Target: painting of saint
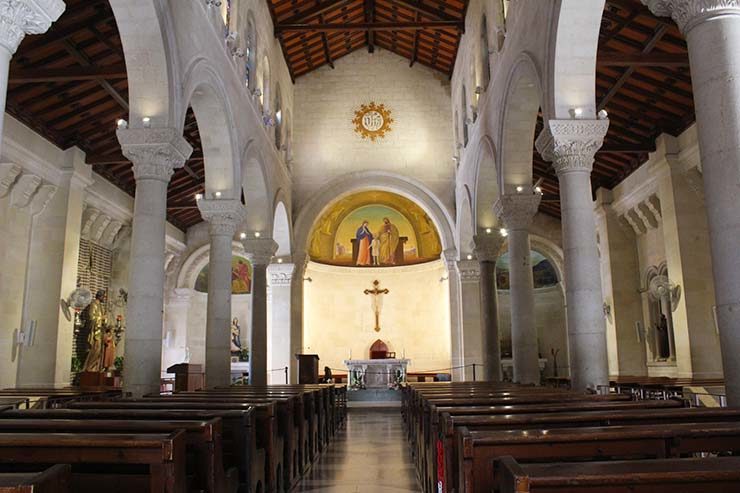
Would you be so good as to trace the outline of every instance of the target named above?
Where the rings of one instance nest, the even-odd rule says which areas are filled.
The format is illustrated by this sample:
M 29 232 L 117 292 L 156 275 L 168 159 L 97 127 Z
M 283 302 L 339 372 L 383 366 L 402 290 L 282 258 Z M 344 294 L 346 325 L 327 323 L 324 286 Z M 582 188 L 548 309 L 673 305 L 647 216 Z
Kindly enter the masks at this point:
M 379 258 L 379 263 L 382 265 L 396 265 L 396 249 L 397 249 L 400 237 L 398 227 L 393 224 L 388 217 L 384 217 L 382 225 L 378 235 L 380 245 Z
M 231 280 L 232 284 L 232 294 L 249 294 L 251 291 L 251 278 L 249 265 L 247 260 L 236 256 L 232 260 L 232 276 Z
M 369 223 L 367 220 L 363 220 L 361 226 L 357 229 L 355 237 L 358 247 L 358 253 L 356 265 L 361 266 L 367 266 L 372 265 L 371 244 L 373 240 L 373 236 L 369 229 Z

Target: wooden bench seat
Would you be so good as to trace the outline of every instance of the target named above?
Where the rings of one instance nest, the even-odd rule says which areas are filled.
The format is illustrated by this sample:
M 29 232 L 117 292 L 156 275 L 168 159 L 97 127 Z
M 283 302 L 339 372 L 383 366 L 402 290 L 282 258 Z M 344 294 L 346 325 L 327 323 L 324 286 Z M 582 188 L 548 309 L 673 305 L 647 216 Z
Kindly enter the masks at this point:
M 460 428 L 457 435 L 457 457 L 459 472 L 458 493 L 489 493 L 494 487 L 493 460 L 498 457 L 510 455 L 519 461 L 530 461 L 545 462 L 569 460 L 592 460 L 636 458 L 668 458 L 703 452 L 740 452 L 740 422 L 724 423 L 705 423 L 657 424 L 649 426 L 627 426 L 543 429 L 504 431 L 471 431 L 464 427 Z
M 502 493 L 699 493 L 740 491 L 740 457 L 721 457 L 698 459 L 666 459 L 642 461 L 621 461 L 574 463 L 519 464 L 513 457 L 501 457 L 495 461 L 496 491 Z
M 5 469 L 27 464 L 44 464 L 67 463 L 73 465 L 72 490 L 76 492 L 100 492 L 102 484 L 116 485 L 119 491 L 162 493 L 186 493 L 185 466 L 185 432 L 179 431 L 169 434 L 109 434 L 37 433 L 0 433 L 0 468 Z M 146 466 L 147 471 L 144 476 L 121 470 L 124 466 Z M 111 465 L 111 471 L 97 466 L 90 471 L 75 465 Z
M 67 464 L 58 464 L 40 472 L 12 473 L 0 473 L 0 493 L 69 493 L 71 481 L 71 467 Z
M 45 419 L 102 420 L 148 421 L 155 420 L 203 420 L 220 419 L 222 427 L 223 465 L 225 471 L 237 468 L 241 492 L 265 491 L 266 454 L 264 448 L 260 448 L 257 443 L 255 415 L 252 409 L 234 411 L 228 410 L 147 410 L 125 409 L 49 409 L 47 410 L 9 411 L 0 414 L 0 419 L 28 419 L 32 420 Z

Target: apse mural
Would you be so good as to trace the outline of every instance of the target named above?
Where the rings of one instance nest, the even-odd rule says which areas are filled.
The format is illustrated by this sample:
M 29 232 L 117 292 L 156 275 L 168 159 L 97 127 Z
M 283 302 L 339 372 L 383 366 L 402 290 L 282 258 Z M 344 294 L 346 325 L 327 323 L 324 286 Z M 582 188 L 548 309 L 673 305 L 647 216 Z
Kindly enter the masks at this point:
M 538 252 L 532 250 L 530 260 L 532 267 L 534 288 L 541 288 L 555 285 L 559 282 L 556 271 L 548 259 Z M 509 254 L 508 252 L 498 258 L 496 269 L 497 289 L 506 290 L 510 289 L 509 264 Z
M 232 258 L 232 271 L 231 275 L 232 293 L 238 295 L 251 293 L 252 275 L 252 269 L 251 265 L 247 259 L 240 256 L 234 255 Z M 208 283 L 209 267 L 207 263 L 198 275 L 196 281 L 194 289 L 199 292 L 204 293 L 208 293 Z
M 359 267 L 389 267 L 426 262 L 439 259 L 442 249 L 438 233 L 431 219 L 422 209 L 411 200 L 391 192 L 362 192 L 341 199 L 328 208 L 315 225 L 310 237 L 309 254 L 313 261 L 335 265 Z

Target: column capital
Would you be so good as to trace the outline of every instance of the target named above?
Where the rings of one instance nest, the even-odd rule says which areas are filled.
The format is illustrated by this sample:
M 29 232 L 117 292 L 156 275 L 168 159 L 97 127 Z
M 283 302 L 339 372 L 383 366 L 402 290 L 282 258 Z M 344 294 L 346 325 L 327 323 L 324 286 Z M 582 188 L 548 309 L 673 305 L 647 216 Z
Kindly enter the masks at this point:
M 0 45 L 13 54 L 27 34 L 43 34 L 50 28 L 51 24 L 57 20 L 65 10 L 66 6 L 62 0 L 0 0 Z
M 254 265 L 263 266 L 263 267 L 268 265 L 276 252 L 278 247 L 277 243 L 272 238 L 251 238 L 249 239 L 242 240 L 247 257 Z
M 291 263 L 270 263 L 267 270 L 268 274 L 268 284 L 273 287 L 278 286 L 290 286 L 291 284 L 293 275 L 295 271 L 295 265 Z
M 123 155 L 132 161 L 135 180 L 146 179 L 168 182 L 176 169 L 183 167 L 193 150 L 178 130 L 171 128 L 142 128 L 140 129 L 117 129 L 117 136 L 121 146 Z
M 458 251 L 454 248 L 450 248 L 443 251 L 441 257 L 445 262 L 447 264 L 448 268 L 453 266 L 456 262 L 458 258 Z
M 547 127 L 540 134 L 536 140 L 537 149 L 544 159 L 553 163 L 553 167 L 558 176 L 571 172 L 584 172 L 591 173 L 593 166 L 595 154 L 601 147 L 609 126 L 609 119 L 599 120 L 550 120 Z
M 717 17 L 729 15 L 740 15 L 740 0 L 641 0 L 656 16 L 671 17 L 676 23 L 683 34 L 686 35 L 692 28 L 701 23 Z
M 468 283 L 479 282 L 480 278 L 480 264 L 478 260 L 466 260 L 457 260 L 457 268 L 460 278 L 461 282 Z
M 203 199 L 198 200 L 198 207 L 201 213 L 202 218 L 209 223 L 209 231 L 211 235 L 232 236 L 235 234 L 237 228 L 246 218 L 246 209 L 239 200 L 233 199 Z
M 531 224 L 534 217 L 537 212 L 542 196 L 540 193 L 523 193 L 519 194 L 509 194 L 501 195 L 494 204 L 494 212 L 503 221 L 507 228 L 514 230 L 527 230 Z
M 500 251 L 505 241 L 504 237 L 496 232 L 491 234 L 479 235 L 474 236 L 475 249 L 475 253 L 479 262 L 496 262 L 500 255 Z

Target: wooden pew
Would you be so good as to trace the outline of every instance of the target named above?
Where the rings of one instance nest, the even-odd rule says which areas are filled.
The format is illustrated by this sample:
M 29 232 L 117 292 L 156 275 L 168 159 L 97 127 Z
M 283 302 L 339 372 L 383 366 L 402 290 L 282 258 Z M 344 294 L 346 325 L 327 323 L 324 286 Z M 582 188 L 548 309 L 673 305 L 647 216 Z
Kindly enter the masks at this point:
M 49 409 L 47 410 L 7 411 L 0 414 L 0 419 L 32 419 L 116 420 L 137 421 L 166 420 L 203 420 L 220 419 L 222 423 L 224 471 L 235 467 L 239 472 L 240 493 L 265 491 L 266 454 L 264 448 L 258 447 L 256 435 L 256 418 L 252 409 L 240 410 L 188 410 L 94 409 Z
M 76 492 L 99 492 L 106 483 L 115 484 L 124 491 L 144 491 L 148 488 L 149 493 L 186 493 L 185 466 L 185 432 L 179 431 L 169 434 L 104 434 L 0 433 L 0 468 L 16 467 L 20 464 L 44 464 L 67 463 L 81 466 L 72 474 L 72 490 Z M 122 466 L 144 465 L 149 469 L 145 479 L 139 474 L 122 473 Z M 116 465 L 112 470 L 100 470 L 99 464 Z M 97 465 L 90 471 L 84 472 L 84 464 Z
M 186 452 L 194 474 L 194 490 L 212 493 L 235 492 L 238 486 L 238 476 L 236 471 L 225 471 L 223 465 L 222 424 L 220 418 L 197 421 L 145 421 L 54 419 L 5 419 L 0 413 L 0 433 L 61 433 L 90 434 L 110 433 L 123 434 L 168 434 L 181 430 L 185 432 L 186 440 Z
M 66 402 L 93 400 L 113 398 L 121 395 L 121 390 L 101 391 L 82 391 L 70 388 L 66 389 L 30 388 L 25 388 L 21 389 L 6 389 L 0 390 L 0 397 L 13 398 L 21 398 L 28 399 L 33 402 L 35 407 L 41 408 L 58 407 L 62 407 Z
M 58 464 L 40 472 L 16 473 L 0 473 L 0 493 L 69 493 L 71 480 L 71 467 L 67 464 Z
M 437 469 L 432 476 L 436 478 L 447 478 L 443 483 L 443 491 L 449 491 L 448 486 L 457 484 L 459 477 L 455 459 L 457 455 L 455 430 L 463 426 L 470 431 L 501 431 L 562 428 L 622 426 L 646 426 L 656 424 L 725 422 L 740 422 L 740 409 L 659 408 L 653 409 L 613 410 L 589 411 L 573 407 L 569 411 L 525 414 L 507 414 L 476 416 L 462 415 L 453 416 L 448 413 L 442 413 L 439 435 L 436 450 L 438 454 L 436 460 Z M 658 403 L 667 401 L 640 401 Z M 444 467 L 440 472 L 439 467 Z
M 164 401 L 156 402 L 148 400 L 129 399 L 125 400 L 70 403 L 69 407 L 73 409 L 99 409 L 144 410 L 149 409 L 162 411 L 173 410 L 245 410 L 254 409 L 256 424 L 256 440 L 259 448 L 265 449 L 265 491 L 270 492 L 279 492 L 284 488 L 283 476 L 279 472 L 283 471 L 283 445 L 277 434 L 276 411 L 275 403 L 269 401 L 253 403 L 203 402 L 168 402 Z
M 464 427 L 460 428 L 457 437 L 459 477 L 457 493 L 488 493 L 492 491 L 496 480 L 493 468 L 493 460 L 498 457 L 510 455 L 520 462 L 547 462 L 569 460 L 583 460 L 672 458 L 687 454 L 706 452 L 740 452 L 740 422 L 728 423 L 705 423 L 657 424 L 649 426 L 629 426 L 539 429 L 506 431 L 471 431 Z
M 494 469 L 497 482 L 495 491 L 502 493 L 561 493 L 566 492 L 589 493 L 687 493 L 732 492 L 740 491 L 740 457 L 721 457 L 698 459 L 666 459 L 643 461 L 621 461 L 574 463 L 520 464 L 510 456 L 496 459 Z

